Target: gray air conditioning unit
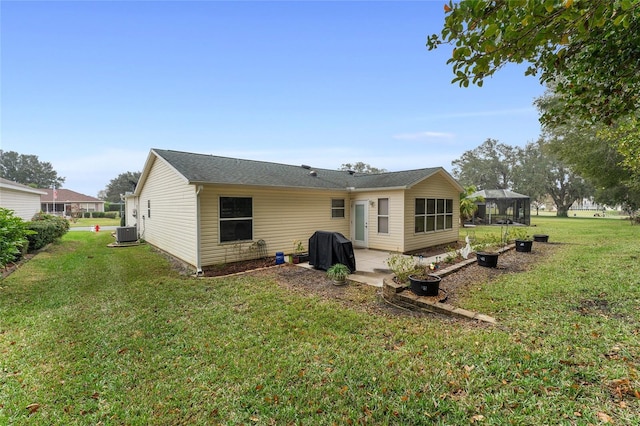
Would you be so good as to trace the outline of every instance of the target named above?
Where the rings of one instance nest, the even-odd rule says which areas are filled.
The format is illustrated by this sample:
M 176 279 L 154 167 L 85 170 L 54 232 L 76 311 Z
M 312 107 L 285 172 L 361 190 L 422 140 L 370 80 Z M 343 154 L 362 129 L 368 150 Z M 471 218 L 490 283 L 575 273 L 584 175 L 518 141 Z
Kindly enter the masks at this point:
M 137 226 L 128 226 L 124 227 L 116 227 L 116 242 L 119 243 L 134 242 L 138 240 L 137 233 Z

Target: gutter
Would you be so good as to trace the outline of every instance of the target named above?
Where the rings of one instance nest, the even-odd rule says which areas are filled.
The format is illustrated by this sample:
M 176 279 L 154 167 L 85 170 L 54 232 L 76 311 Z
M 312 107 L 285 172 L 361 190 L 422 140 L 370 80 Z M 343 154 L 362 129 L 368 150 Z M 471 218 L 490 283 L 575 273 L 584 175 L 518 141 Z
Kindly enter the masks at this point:
M 409 186 L 396 186 L 394 187 L 362 187 L 358 188 L 352 187 L 348 187 L 346 188 L 347 192 L 370 192 L 375 191 L 375 192 L 379 191 L 402 190 L 406 190 L 410 188 Z
M 196 276 L 200 276 L 203 275 L 201 256 L 201 224 L 200 193 L 203 189 L 203 185 L 198 185 L 194 188 L 196 188 Z

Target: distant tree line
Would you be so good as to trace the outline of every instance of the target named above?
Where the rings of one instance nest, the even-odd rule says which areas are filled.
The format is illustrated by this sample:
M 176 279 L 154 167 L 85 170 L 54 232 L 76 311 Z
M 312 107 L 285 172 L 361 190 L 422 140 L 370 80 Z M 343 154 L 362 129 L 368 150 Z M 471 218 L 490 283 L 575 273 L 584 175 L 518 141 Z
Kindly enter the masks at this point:
M 452 162 L 454 177 L 465 187 L 475 186 L 478 190 L 487 189 L 507 189 L 527 195 L 531 198 L 532 203 L 541 203 L 548 196 L 552 198 L 557 208 L 557 216 L 567 216 L 569 209 L 574 202 L 590 196 L 594 193 L 592 186 L 549 152 L 549 148 L 543 139 L 527 144 L 524 148 L 507 145 L 492 139 L 487 139 L 483 144 L 473 150 L 467 151 L 458 159 Z

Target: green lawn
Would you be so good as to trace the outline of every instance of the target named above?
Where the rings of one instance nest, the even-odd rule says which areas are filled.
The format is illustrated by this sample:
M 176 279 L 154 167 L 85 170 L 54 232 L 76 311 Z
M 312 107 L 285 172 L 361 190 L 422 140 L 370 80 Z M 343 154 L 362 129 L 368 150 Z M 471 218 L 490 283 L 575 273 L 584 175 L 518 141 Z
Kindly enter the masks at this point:
M 74 222 L 70 222 L 70 227 L 89 227 L 97 225 L 101 226 L 120 226 L 120 218 L 113 219 L 105 218 L 79 218 Z
M 194 279 L 173 273 L 167 261 L 146 246 L 106 248 L 113 239 L 108 233 L 72 232 L 0 283 L 0 424 L 23 425 L 170 425 L 183 424 L 330 425 L 334 424 L 461 425 L 598 424 L 639 425 L 640 417 L 640 227 L 621 220 L 538 217 L 531 233 L 547 233 L 559 246 L 556 256 L 526 273 L 493 283 L 479 282 L 469 295 L 465 305 L 498 318 L 499 326 L 493 327 L 433 317 L 421 318 L 374 316 L 331 302 L 290 293 L 273 282 L 244 277 L 224 279 Z M 486 227 L 475 232 L 496 232 Z

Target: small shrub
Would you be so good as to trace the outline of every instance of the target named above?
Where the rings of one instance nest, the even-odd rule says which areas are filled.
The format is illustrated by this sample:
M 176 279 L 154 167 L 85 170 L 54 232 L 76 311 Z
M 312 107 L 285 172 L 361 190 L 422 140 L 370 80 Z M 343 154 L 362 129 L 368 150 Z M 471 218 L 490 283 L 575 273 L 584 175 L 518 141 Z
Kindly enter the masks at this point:
M 0 208 L 0 267 L 4 268 L 9 263 L 13 262 L 22 258 L 28 247 L 28 236 L 30 232 L 27 228 L 26 223 L 20 218 L 14 215 L 14 211 L 4 208 Z
M 301 240 L 294 240 L 293 243 L 294 250 L 293 250 L 295 254 L 300 254 L 305 252 L 305 249 L 303 244 Z
M 461 256 L 460 255 L 455 248 L 449 247 L 447 247 L 447 251 L 444 260 L 444 262 L 448 264 L 452 264 L 456 262 Z
M 528 234 L 527 230 L 523 228 L 512 228 L 510 232 L 510 236 L 509 241 L 522 240 L 530 240 L 531 238 Z
M 28 222 L 26 227 L 34 232 L 27 236 L 29 243 L 29 250 L 30 252 L 41 249 L 48 244 L 63 236 L 69 229 L 70 226 L 68 221 L 62 217 L 44 214 L 41 213 L 35 216 L 32 221 Z
M 387 258 L 386 262 L 390 269 L 394 274 L 396 278 L 397 282 L 402 283 L 407 281 L 409 277 L 416 269 L 416 265 L 413 258 L 409 256 L 406 256 L 401 253 L 393 253 Z
M 327 271 L 327 278 L 337 281 L 344 281 L 351 272 L 349 268 L 345 264 L 338 263 L 331 266 Z
M 497 249 L 503 245 L 503 241 L 501 235 L 492 234 L 488 234 L 479 238 L 475 238 L 472 244 L 473 251 L 480 251 L 486 249 L 494 250 Z

